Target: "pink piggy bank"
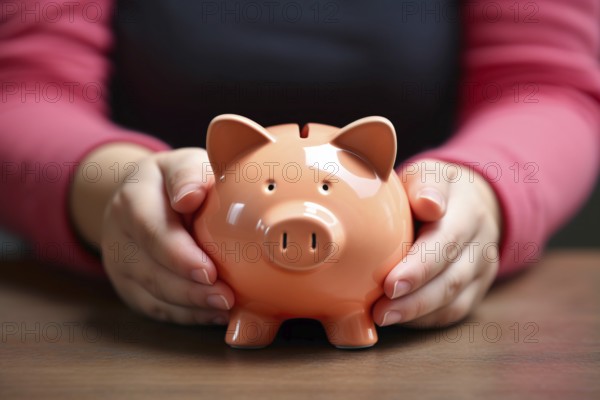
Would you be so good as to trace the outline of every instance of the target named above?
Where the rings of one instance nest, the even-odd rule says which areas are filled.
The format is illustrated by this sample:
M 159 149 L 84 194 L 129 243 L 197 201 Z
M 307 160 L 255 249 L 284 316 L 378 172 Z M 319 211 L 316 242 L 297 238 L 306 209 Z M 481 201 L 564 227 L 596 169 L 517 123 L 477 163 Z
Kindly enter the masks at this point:
M 211 122 L 207 135 L 207 151 L 216 181 L 192 224 L 197 243 L 216 264 L 219 277 L 233 289 L 235 297 L 225 341 L 233 347 L 246 348 L 264 347 L 272 342 L 282 321 L 292 318 L 313 318 L 323 323 L 329 342 L 340 348 L 359 348 L 373 346 L 377 341 L 377 334 L 371 314 L 372 305 L 383 293 L 383 280 L 389 272 L 404 256 L 413 240 L 413 227 L 407 196 L 393 168 L 396 151 L 396 137 L 392 123 L 381 117 L 363 118 L 342 128 L 312 123 L 301 129 L 294 123 L 265 128 L 246 118 L 235 115 L 220 115 Z

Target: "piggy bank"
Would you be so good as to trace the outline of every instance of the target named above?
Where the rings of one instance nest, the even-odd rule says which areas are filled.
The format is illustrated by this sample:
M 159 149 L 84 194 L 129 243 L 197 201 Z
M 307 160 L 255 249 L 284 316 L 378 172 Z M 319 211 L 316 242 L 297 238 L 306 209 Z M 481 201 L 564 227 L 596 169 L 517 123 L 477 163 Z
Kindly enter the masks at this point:
M 272 342 L 282 322 L 291 318 L 309 318 L 321 321 L 331 345 L 342 348 L 370 347 L 377 342 L 377 334 L 371 314 L 372 305 L 383 293 L 383 279 L 404 256 L 413 240 L 411 213 L 405 191 L 393 168 L 396 151 L 396 137 L 392 123 L 381 117 L 366 117 L 341 128 L 315 123 L 306 124 L 301 130 L 297 124 L 285 124 L 266 128 L 242 116 L 222 114 L 211 121 L 207 134 L 207 150 L 215 182 L 193 221 L 195 240 L 216 265 L 219 277 L 233 289 L 235 298 L 225 339 L 230 346 L 241 348 L 260 348 Z

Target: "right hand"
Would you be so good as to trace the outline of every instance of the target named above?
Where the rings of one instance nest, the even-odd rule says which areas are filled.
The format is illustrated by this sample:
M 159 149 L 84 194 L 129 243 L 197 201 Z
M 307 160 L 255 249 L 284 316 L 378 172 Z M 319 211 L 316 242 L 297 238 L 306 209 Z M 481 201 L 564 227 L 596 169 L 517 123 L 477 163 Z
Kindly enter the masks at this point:
M 234 292 L 223 282 L 218 280 L 215 265 L 196 243 L 186 228 L 193 214 L 201 205 L 215 180 L 210 173 L 206 174 L 208 159 L 206 150 L 198 148 L 185 148 L 150 155 L 140 160 L 137 173 L 118 187 L 105 209 L 101 239 L 101 249 L 105 268 L 115 288 L 123 300 L 132 308 L 155 319 L 183 324 L 226 324 L 229 318 L 228 311 L 234 303 Z

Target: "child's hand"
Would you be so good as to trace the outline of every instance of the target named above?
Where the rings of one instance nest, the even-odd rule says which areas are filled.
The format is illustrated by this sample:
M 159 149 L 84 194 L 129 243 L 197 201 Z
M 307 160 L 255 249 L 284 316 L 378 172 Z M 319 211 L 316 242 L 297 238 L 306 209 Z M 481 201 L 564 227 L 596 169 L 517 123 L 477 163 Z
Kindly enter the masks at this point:
M 139 170 L 119 187 L 105 209 L 102 233 L 101 247 L 105 268 L 116 290 L 127 304 L 138 311 L 156 319 L 184 324 L 211 323 L 225 324 L 228 320 L 228 309 L 233 305 L 234 297 L 232 290 L 224 283 L 217 280 L 217 272 L 211 260 L 197 245 L 185 226 L 191 215 L 202 203 L 209 188 L 214 182 L 211 173 L 206 174 L 208 161 L 206 150 L 189 148 L 149 155 L 138 162 Z
M 373 318 L 380 326 L 400 323 L 418 327 L 435 327 L 449 325 L 465 317 L 482 299 L 494 280 L 498 267 L 498 244 L 500 236 L 500 210 L 495 194 L 483 177 L 463 166 L 458 175 L 456 166 L 452 167 L 441 161 L 425 160 L 411 165 L 400 172 L 400 177 L 407 191 L 411 207 L 416 220 L 423 223 L 414 244 L 405 258 L 387 276 L 384 283 L 385 295 L 374 305 Z

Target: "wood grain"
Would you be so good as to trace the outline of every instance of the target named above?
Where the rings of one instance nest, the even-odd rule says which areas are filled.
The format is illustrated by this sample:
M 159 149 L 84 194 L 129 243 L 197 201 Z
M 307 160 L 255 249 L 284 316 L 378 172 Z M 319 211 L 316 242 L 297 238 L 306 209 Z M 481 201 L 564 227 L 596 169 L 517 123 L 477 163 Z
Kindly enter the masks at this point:
M 312 399 L 417 398 L 544 398 L 600 398 L 600 251 L 562 251 L 548 254 L 540 264 L 512 279 L 496 285 L 481 305 L 468 320 L 447 329 L 422 331 L 393 327 L 379 329 L 380 341 L 373 349 L 356 351 L 337 350 L 329 345 L 320 326 L 308 319 L 285 323 L 274 345 L 262 350 L 236 350 L 228 348 L 223 341 L 225 327 L 181 327 L 147 320 L 128 310 L 118 299 L 108 284 L 88 281 L 33 263 L 4 262 L 0 267 L 0 398 L 159 398 L 174 396 L 185 398 L 308 398 Z

